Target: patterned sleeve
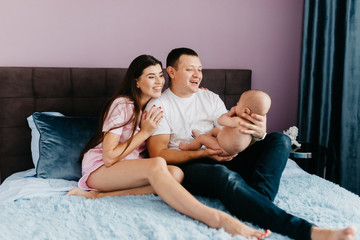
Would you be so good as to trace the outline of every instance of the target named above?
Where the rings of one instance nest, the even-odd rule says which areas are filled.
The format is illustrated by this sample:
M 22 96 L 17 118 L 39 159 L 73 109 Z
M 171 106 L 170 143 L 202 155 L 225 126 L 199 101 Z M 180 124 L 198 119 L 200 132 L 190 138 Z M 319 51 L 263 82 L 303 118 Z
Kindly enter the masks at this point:
M 132 115 L 133 111 L 133 103 L 128 100 L 125 98 L 119 98 L 114 101 L 110 107 L 106 118 L 103 125 L 103 132 L 107 132 L 109 131 L 116 134 L 121 135 L 122 135 L 124 124 L 128 122 Z

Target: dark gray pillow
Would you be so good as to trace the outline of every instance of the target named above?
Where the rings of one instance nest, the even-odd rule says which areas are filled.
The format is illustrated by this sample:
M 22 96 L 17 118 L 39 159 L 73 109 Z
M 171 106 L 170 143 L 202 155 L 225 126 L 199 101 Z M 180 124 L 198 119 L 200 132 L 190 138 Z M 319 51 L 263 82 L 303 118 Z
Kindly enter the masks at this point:
M 81 163 L 77 160 L 86 144 L 95 133 L 98 123 L 98 119 L 94 117 L 81 117 L 59 116 L 53 116 L 37 112 L 33 114 L 34 123 L 40 134 L 39 145 L 39 157 L 36 168 L 37 177 L 44 178 L 53 178 L 58 179 L 73 180 L 77 181 L 81 176 Z

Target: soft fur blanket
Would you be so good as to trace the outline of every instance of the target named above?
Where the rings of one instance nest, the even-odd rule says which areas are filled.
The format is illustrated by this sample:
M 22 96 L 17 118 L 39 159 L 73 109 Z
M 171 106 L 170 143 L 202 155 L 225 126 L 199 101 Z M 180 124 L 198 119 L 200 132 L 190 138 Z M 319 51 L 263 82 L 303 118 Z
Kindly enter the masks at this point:
M 155 195 L 111 197 L 100 199 L 86 199 L 81 197 L 60 195 L 49 197 L 38 197 L 10 202 L 4 202 L 0 204 L 0 239 L 113 239 L 239 239 L 245 239 L 239 236 L 232 237 L 222 230 L 211 229 L 204 224 L 181 214 L 171 208 Z M 304 218 L 322 227 L 339 228 L 354 224 L 360 231 L 360 199 L 358 195 L 353 194 L 337 185 L 313 175 L 305 174 L 294 174 L 290 172 L 282 176 L 279 192 L 275 200 L 277 205 L 293 214 Z M 199 200 L 208 205 L 219 209 L 226 210 L 219 200 L 198 197 Z M 274 233 L 267 239 L 290 239 L 281 235 Z M 359 232 L 355 239 L 360 239 Z

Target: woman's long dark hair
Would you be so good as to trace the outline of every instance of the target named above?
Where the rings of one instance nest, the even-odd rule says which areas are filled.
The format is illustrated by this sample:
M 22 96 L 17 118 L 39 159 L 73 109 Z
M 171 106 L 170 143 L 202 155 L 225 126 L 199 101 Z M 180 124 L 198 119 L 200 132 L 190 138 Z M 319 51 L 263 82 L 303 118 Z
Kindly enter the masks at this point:
M 134 111 L 130 119 L 125 123 L 120 127 L 122 127 L 130 123 L 133 123 L 132 133 L 125 149 L 123 152 L 127 149 L 130 144 L 132 140 L 137 127 L 139 123 L 139 118 L 141 110 L 140 102 L 141 92 L 140 88 L 137 88 L 136 82 L 143 72 L 143 70 L 150 66 L 160 65 L 162 68 L 162 62 L 150 55 L 140 55 L 133 60 L 127 70 L 125 77 L 121 83 L 118 90 L 116 92 L 105 104 L 101 112 L 98 128 L 94 136 L 92 137 L 83 150 L 79 158 L 79 161 L 82 161 L 83 155 L 89 150 L 93 148 L 102 142 L 104 138 L 104 134 L 102 130 L 104 122 L 108 114 L 110 107 L 114 101 L 116 99 L 120 97 L 126 97 L 133 102 L 134 106 Z

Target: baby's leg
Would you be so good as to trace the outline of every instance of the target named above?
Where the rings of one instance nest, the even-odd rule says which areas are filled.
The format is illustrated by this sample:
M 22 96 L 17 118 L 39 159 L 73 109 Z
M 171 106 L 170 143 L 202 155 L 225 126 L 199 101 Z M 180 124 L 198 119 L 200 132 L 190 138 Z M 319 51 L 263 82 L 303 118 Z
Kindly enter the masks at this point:
M 198 131 L 199 130 L 194 129 L 193 128 L 192 133 L 193 137 L 196 138 L 198 138 L 196 137 L 202 134 Z
M 193 135 L 194 135 L 195 139 L 189 143 L 181 142 L 178 147 L 182 150 L 195 150 L 200 149 L 202 145 L 203 145 L 208 148 L 215 150 L 221 149 L 221 148 L 218 143 L 216 137 L 220 129 L 218 128 L 213 128 L 212 130 L 204 134 L 200 134 L 199 131 L 195 130 L 192 131 Z
M 216 127 L 214 128 L 210 131 L 208 132 L 211 136 L 216 137 L 217 137 L 217 136 L 219 132 L 222 128 L 220 127 Z
M 201 135 L 199 131 L 194 129 L 193 131 L 192 129 L 192 133 L 194 137 L 194 140 L 189 143 L 184 142 L 180 142 L 179 147 L 180 150 L 185 150 L 183 151 L 191 150 L 195 150 L 200 149 L 202 145 L 197 139 L 197 137 Z
M 210 131 L 204 134 L 201 134 L 196 136 L 196 140 L 201 144 L 208 148 L 215 150 L 222 150 L 222 149 L 219 144 L 216 137 L 217 137 L 218 133 L 218 132 L 222 129 L 217 127 L 215 128 L 214 128 Z
M 198 140 L 196 137 L 194 140 L 193 140 L 189 143 L 184 142 L 180 142 L 179 147 L 179 149 L 186 151 L 189 150 L 195 150 L 200 149 L 202 145 Z
M 203 134 L 202 134 L 197 130 L 193 129 L 195 130 L 192 130 L 192 133 L 195 139 L 199 137 L 197 136 L 204 135 L 215 137 L 217 137 L 217 136 L 219 132 L 222 128 L 220 127 L 216 127 L 207 132 Z

